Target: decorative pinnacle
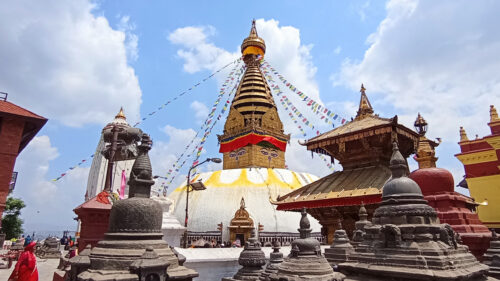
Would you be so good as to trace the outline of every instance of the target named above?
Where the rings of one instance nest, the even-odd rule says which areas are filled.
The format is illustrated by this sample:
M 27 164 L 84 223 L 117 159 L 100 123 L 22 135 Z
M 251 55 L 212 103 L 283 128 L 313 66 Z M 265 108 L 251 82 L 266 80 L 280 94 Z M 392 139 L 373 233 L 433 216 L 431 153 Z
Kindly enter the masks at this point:
M 120 118 L 126 120 L 126 117 L 123 111 L 123 107 L 121 107 L 119 113 L 114 117 L 116 118 Z
M 258 37 L 258 36 L 256 28 L 256 22 L 254 18 L 252 21 L 252 26 L 250 32 L 249 37 Z
M 460 142 L 462 142 L 469 141 L 469 140 L 466 133 L 465 129 L 462 127 L 460 127 Z
M 366 220 L 368 216 L 367 211 L 364 205 L 364 203 L 362 203 L 360 208 L 359 211 L 358 215 L 360 220 Z
M 393 152 L 390 161 L 390 168 L 392 172 L 392 178 L 398 178 L 403 176 L 406 175 L 407 165 L 405 160 L 401 153 L 400 153 L 397 142 L 393 142 Z
M 373 109 L 371 105 L 365 92 L 366 90 L 363 84 L 361 84 L 361 88 L 360 91 L 361 95 L 360 100 L 358 111 L 356 117 L 357 119 L 361 119 L 368 115 L 370 115 L 374 113 Z
M 365 94 L 366 89 L 365 88 L 363 83 L 362 82 L 360 92 L 363 94 Z
M 301 218 L 300 223 L 300 227 L 298 230 L 300 233 L 300 238 L 303 239 L 310 237 L 310 232 L 312 231 L 310 228 L 310 222 L 309 222 L 306 210 L 306 208 L 303 208 L 301 212 L 302 217 Z
M 495 109 L 494 105 L 490 105 L 490 122 L 500 121 L 500 119 L 497 112 L 496 107 Z

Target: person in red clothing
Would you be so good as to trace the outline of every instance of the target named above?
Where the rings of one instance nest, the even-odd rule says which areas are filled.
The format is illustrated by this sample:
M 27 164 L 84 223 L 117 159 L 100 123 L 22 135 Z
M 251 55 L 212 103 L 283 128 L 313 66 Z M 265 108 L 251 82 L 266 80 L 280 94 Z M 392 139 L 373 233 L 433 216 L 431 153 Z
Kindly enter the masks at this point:
M 36 245 L 36 242 L 31 242 L 26 246 L 24 250 L 21 254 L 11 275 L 7 281 L 39 281 L 37 266 L 36 268 L 36 258 L 34 254 L 34 249 Z

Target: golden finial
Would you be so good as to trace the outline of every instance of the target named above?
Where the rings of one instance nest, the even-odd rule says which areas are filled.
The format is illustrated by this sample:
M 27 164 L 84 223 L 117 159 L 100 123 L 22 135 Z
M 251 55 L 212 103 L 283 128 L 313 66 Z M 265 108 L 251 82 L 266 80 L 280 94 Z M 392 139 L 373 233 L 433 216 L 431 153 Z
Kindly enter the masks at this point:
M 266 48 L 265 41 L 261 38 L 258 35 L 256 27 L 256 23 L 255 18 L 252 22 L 252 25 L 249 36 L 245 39 L 244 40 L 241 46 L 241 51 L 244 56 L 249 55 L 253 55 L 257 56 L 259 55 L 263 57 L 265 53 Z
M 495 109 L 494 105 L 490 105 L 490 122 L 500 121 L 500 119 L 497 112 L 496 107 Z
M 469 141 L 469 140 L 466 133 L 465 129 L 462 127 L 460 127 L 460 142 L 462 142 Z
M 123 111 L 123 107 L 121 107 L 119 113 L 114 117 L 116 118 L 120 118 L 126 120 L 126 117 Z
M 365 92 L 366 90 L 363 84 L 361 84 L 361 90 L 360 88 L 361 95 L 358 112 L 357 111 L 356 119 L 361 119 L 368 115 L 370 115 L 374 113 L 373 109 L 371 105 Z

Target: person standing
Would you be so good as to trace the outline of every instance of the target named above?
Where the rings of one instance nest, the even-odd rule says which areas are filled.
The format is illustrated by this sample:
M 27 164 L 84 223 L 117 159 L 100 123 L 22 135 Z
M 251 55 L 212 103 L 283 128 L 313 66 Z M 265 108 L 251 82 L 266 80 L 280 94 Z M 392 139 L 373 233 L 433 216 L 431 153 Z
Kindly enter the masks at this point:
M 36 264 L 36 258 L 34 254 L 34 250 L 37 242 L 31 242 L 26 246 L 24 250 L 21 254 L 11 275 L 7 281 L 38 281 L 39 279 L 38 272 Z

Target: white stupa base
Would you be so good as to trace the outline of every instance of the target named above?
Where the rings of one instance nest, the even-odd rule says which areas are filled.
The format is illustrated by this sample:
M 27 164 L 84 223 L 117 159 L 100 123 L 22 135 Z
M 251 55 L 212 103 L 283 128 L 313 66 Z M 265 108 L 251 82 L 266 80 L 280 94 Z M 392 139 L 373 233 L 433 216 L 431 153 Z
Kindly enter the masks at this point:
M 163 240 L 167 242 L 169 246 L 176 247 L 180 247 L 180 242 L 183 235 L 185 231 L 185 228 L 172 228 L 168 229 L 162 229 L 163 235 Z

